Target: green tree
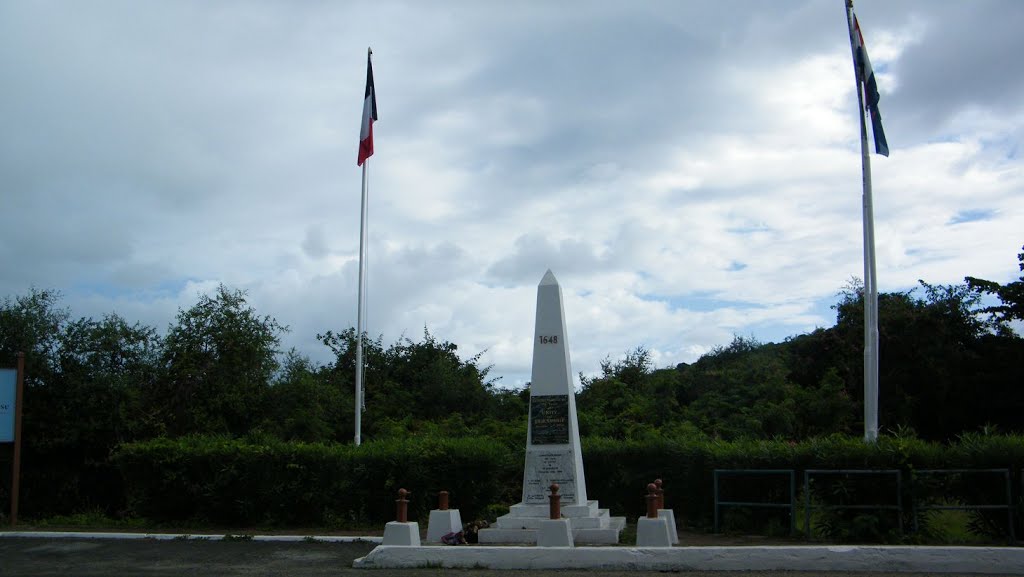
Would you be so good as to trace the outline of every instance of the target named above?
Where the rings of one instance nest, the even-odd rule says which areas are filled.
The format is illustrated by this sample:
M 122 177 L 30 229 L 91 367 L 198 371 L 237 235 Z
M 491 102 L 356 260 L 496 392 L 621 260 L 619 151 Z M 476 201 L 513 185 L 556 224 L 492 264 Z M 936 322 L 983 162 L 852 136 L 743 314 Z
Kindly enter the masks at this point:
M 351 417 L 347 418 L 342 438 L 352 440 L 354 431 L 355 387 L 355 375 L 357 344 L 357 336 L 354 328 L 350 327 L 338 333 L 331 331 L 317 335 L 317 339 L 330 349 L 334 356 L 334 361 L 322 369 L 322 375 L 326 382 L 347 398 L 345 405 Z M 364 333 L 363 344 L 363 382 L 364 404 L 369 409 L 373 409 L 372 417 L 364 412 L 361 416 L 361 438 L 371 438 L 382 419 L 389 416 L 393 406 L 405 406 L 413 401 L 402 391 L 393 391 L 394 396 L 386 400 L 387 406 L 382 407 L 368 400 L 369 392 L 378 390 L 382 384 L 387 362 L 382 344 L 382 338 L 370 339 Z
M 1006 356 L 1021 358 L 1022 348 L 989 331 L 990 326 L 975 313 L 981 295 L 966 285 L 931 285 L 920 281 L 921 291 L 879 294 L 879 423 L 886 428 L 911 427 L 926 439 L 946 440 L 955 435 L 984 425 L 989 420 L 1017 431 L 1022 423 L 1021 417 L 1010 414 L 1002 408 L 1021 408 L 1022 392 L 1014 384 L 1021 382 L 1021 369 L 1006 365 Z M 860 404 L 863 400 L 863 366 L 861 362 L 863 335 L 863 293 L 859 291 L 846 294 L 837 306 L 837 324 L 833 329 L 842 344 L 831 365 L 844 368 L 839 374 L 846 382 L 846 389 Z
M 745 437 L 760 438 L 778 436 L 793 438 L 797 429 L 794 385 L 788 379 L 789 372 L 785 349 L 778 345 L 764 345 L 751 338 L 736 336 L 730 345 L 715 349 L 681 371 L 681 382 L 687 417 L 708 435 L 729 439 Z
M 164 373 L 149 402 L 150 409 L 161 414 L 168 434 L 177 435 L 200 433 L 245 434 L 260 422 L 266 392 L 279 365 L 277 359 L 280 335 L 288 329 L 269 316 L 260 316 L 247 304 L 245 292 L 220 285 L 212 295 L 201 295 L 197 304 L 186 310 L 179 310 L 176 323 L 169 328 L 165 341 L 162 358 Z
M 373 400 L 380 403 L 386 403 L 388 396 L 379 394 L 394 390 L 406 391 L 411 395 L 413 404 L 400 410 L 407 411 L 414 407 L 414 414 L 426 419 L 442 419 L 457 413 L 468 419 L 480 419 L 487 416 L 492 408 L 491 385 L 486 379 L 489 368 L 478 367 L 480 353 L 464 361 L 457 354 L 458 347 L 453 343 L 438 340 L 424 327 L 423 340 L 419 342 L 404 338 L 392 345 L 385 353 L 386 367 L 381 388 L 370 392 Z
M 581 434 L 585 436 L 597 436 L 621 439 L 642 437 L 655 431 L 666 422 L 678 416 L 675 398 L 676 376 L 673 371 L 654 371 L 650 351 L 641 346 L 625 353 L 623 357 L 614 361 L 608 356 L 600 363 L 601 375 L 592 379 L 580 374 L 581 388 L 577 398 Z
M 0 305 L 0 356 L 12 359 L 16 350 L 26 351 L 26 388 L 23 407 L 24 463 L 32 463 L 23 470 L 22 509 L 25 514 L 68 513 L 83 507 L 98 507 L 113 512 L 123 505 L 119 476 L 108 462 L 109 453 L 118 444 L 145 434 L 148 421 L 139 406 L 139 393 L 153 383 L 157 370 L 160 341 L 152 328 L 129 324 L 119 316 L 110 314 L 97 321 L 88 317 L 69 322 L 69 312 L 58 307 L 59 294 L 54 291 L 32 289 L 28 295 L 4 299 Z
M 793 387 L 794 399 L 796 431 L 794 436 L 799 439 L 841 433 L 845 434 L 858 433 L 857 406 L 846 389 L 843 381 L 834 367 L 829 367 L 816 386 L 807 388 L 799 386 Z
M 309 442 L 342 441 L 352 437 L 354 395 L 352 389 L 339 387 L 337 381 L 332 381 L 329 369 L 315 365 L 306 357 L 298 354 L 294 349 L 287 353 L 280 373 L 267 393 L 265 418 L 261 428 L 283 440 L 295 440 Z
M 60 344 L 61 333 L 70 316 L 68 310 L 56 307 L 61 297 L 58 291 L 31 288 L 28 294 L 13 298 L 5 297 L 0 303 L 0 367 L 14 367 L 16 362 L 16 352 L 26 353 L 26 385 L 30 386 L 47 382 L 55 371 L 54 361 Z
M 1015 332 L 1009 324 L 1013 320 L 1020 321 L 1024 320 L 1024 274 L 1018 280 L 1004 285 L 991 281 L 968 276 L 965 281 L 970 289 L 980 294 L 984 293 L 994 295 L 1000 300 L 1000 304 L 981 308 L 978 312 L 989 314 L 991 319 L 999 333 L 1008 336 L 1014 336 Z M 1018 256 L 1020 271 L 1024 272 L 1024 252 L 1020 252 Z
M 420 430 L 424 421 L 443 422 L 453 426 L 458 424 L 448 418 L 457 415 L 472 427 L 495 415 L 498 405 L 492 382 L 486 380 L 490 368 L 478 366 L 480 353 L 464 361 L 458 356 L 456 344 L 436 339 L 425 327 L 423 340 L 418 343 L 404 337 L 384 350 L 380 338 L 373 340 L 363 337 L 365 411 L 362 421 L 362 434 L 366 439 L 393 434 L 400 430 Z M 350 328 L 338 333 L 328 332 L 317 337 L 335 354 L 335 361 L 330 368 L 331 376 L 354 392 L 356 337 L 354 329 Z
M 136 323 L 132 325 L 116 314 L 111 313 L 98 320 L 83 318 L 67 324 L 61 336 L 61 344 L 57 358 L 60 385 L 64 390 L 55 395 L 62 408 L 59 413 L 65 423 L 75 422 L 78 431 L 71 441 L 88 446 L 110 448 L 119 443 L 151 434 L 159 425 L 141 407 L 141 395 L 155 385 L 158 379 L 162 340 L 153 328 Z
M 109 461 L 110 452 L 120 443 L 144 437 L 153 430 L 154 423 L 141 409 L 141 395 L 155 383 L 159 366 L 160 340 L 152 327 L 131 324 L 112 312 L 99 320 L 84 318 L 66 324 L 61 334 L 59 347 L 55 353 L 56 372 L 45 385 L 33 387 L 26 401 L 26 441 L 32 445 L 26 452 L 26 459 L 43 466 L 32 471 L 37 477 L 24 485 L 31 492 L 25 497 L 39 509 L 65 513 L 87 506 L 103 509 L 110 515 L 124 506 L 119 474 Z

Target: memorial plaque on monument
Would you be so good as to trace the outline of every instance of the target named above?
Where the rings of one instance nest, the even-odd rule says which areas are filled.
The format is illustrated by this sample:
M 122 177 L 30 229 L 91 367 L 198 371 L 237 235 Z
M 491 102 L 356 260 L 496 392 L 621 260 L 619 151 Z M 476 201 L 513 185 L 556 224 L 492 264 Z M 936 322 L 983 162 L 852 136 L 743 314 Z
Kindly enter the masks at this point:
M 531 444 L 536 445 L 569 444 L 569 404 L 567 395 L 544 395 L 542 396 L 531 396 L 530 403 L 530 422 Z
M 523 502 L 527 504 L 548 504 L 549 487 L 553 483 L 560 485 L 560 494 L 564 503 L 576 503 L 576 480 L 573 473 L 574 459 L 573 450 L 564 448 L 533 451 L 532 458 L 526 462 L 524 481 L 524 497 Z

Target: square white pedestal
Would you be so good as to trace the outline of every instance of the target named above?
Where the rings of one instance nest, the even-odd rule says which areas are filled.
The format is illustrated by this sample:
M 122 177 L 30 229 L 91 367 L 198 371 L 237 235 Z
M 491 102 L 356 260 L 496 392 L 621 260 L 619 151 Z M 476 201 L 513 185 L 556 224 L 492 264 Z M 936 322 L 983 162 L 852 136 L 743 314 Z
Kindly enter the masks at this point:
M 653 518 L 649 518 L 645 516 L 638 519 L 637 528 L 637 547 L 672 547 L 672 542 L 667 520 L 663 517 Z
M 441 538 L 448 533 L 457 533 L 463 531 L 463 526 L 460 513 L 458 509 L 449 509 L 447 510 L 431 510 L 429 515 L 428 528 L 426 539 L 428 544 L 437 544 L 441 543 Z
M 421 541 L 418 523 L 414 522 L 401 523 L 396 521 L 387 522 L 382 542 L 383 545 L 406 546 L 421 546 Z

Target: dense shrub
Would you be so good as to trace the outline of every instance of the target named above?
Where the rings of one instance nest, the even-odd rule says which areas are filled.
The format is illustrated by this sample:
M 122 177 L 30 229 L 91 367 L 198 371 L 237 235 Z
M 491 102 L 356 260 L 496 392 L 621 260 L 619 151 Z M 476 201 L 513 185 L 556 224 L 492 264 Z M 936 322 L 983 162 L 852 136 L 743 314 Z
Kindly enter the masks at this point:
M 493 439 L 428 437 L 366 443 L 361 446 L 283 442 L 272 438 L 239 440 L 216 437 L 173 438 L 125 444 L 112 457 L 122 472 L 132 513 L 163 522 L 201 520 L 225 526 L 264 525 L 347 527 L 378 525 L 394 518 L 394 495 L 399 487 L 411 490 L 410 517 L 424 522 L 439 490 L 449 490 L 465 521 L 494 514 L 520 499 L 523 451 Z M 949 445 L 925 442 L 909 436 L 881 436 L 876 444 L 865 444 L 862 439 L 835 435 L 799 443 L 779 440 L 722 441 L 698 436 L 641 440 L 584 439 L 583 449 L 588 496 L 616 514 L 634 519 L 643 513 L 645 486 L 656 478 L 665 480 L 666 500 L 683 525 L 700 530 L 711 529 L 714 513 L 714 469 L 787 469 L 796 472 L 798 528 L 803 528 L 803 473 L 809 469 L 896 469 L 902 473 L 902 512 L 824 508 L 833 505 L 897 503 L 893 476 L 815 476 L 812 486 L 814 535 L 833 540 L 895 541 L 900 518 L 909 533 L 913 498 L 922 503 L 996 504 L 1005 502 L 1005 480 L 997 475 L 979 481 L 958 477 L 943 483 L 914 476 L 920 469 L 1010 469 L 1014 503 L 1019 502 L 1020 472 L 1024 464 L 1024 437 L 968 435 Z M 764 477 L 731 479 L 724 500 L 787 501 L 789 485 Z M 1006 510 L 971 513 L 971 531 L 996 537 L 1006 532 Z M 732 511 L 733 517 L 746 515 L 751 522 L 771 517 L 776 526 L 789 530 L 785 512 Z M 929 515 L 921 515 L 922 533 L 928 536 Z M 740 530 L 763 531 L 763 525 Z
M 361 446 L 294 443 L 265 439 L 254 442 L 217 437 L 185 437 L 174 439 L 162 438 L 123 445 L 112 457 L 124 475 L 129 506 L 135 514 L 161 521 L 201 520 L 224 525 L 248 525 L 255 524 L 349 526 L 393 520 L 395 493 L 401 486 L 413 492 L 409 515 L 422 520 L 436 503 L 436 492 L 448 489 L 454 504 L 471 519 L 510 482 L 507 449 L 489 440 L 471 438 L 373 442 Z

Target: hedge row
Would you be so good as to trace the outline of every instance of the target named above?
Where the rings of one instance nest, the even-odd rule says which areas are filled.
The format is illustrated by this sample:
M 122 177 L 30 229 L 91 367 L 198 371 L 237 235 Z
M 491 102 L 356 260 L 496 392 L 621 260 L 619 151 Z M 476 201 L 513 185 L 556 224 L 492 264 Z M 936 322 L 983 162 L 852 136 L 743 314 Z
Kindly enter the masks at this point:
M 368 443 L 361 446 L 271 442 L 255 444 L 225 438 L 187 437 L 176 439 L 158 439 L 124 445 L 112 456 L 124 476 L 129 509 L 135 514 L 158 521 L 202 520 L 223 525 L 280 524 L 285 525 L 348 527 L 394 519 L 394 496 L 399 488 L 411 489 L 410 517 L 422 519 L 431 508 L 436 508 L 436 492 L 448 489 L 453 503 L 472 519 L 512 481 L 508 451 L 499 444 L 486 439 L 431 439 L 408 442 L 387 441 Z
M 346 527 L 380 523 L 394 518 L 394 494 L 400 486 L 411 490 L 410 517 L 424 520 L 440 489 L 451 491 L 453 506 L 460 508 L 464 520 L 490 516 L 520 499 L 523 451 L 513 451 L 495 440 L 476 438 L 395 440 L 365 443 L 361 446 L 270 442 L 256 444 L 221 438 L 189 437 L 178 439 L 160 439 L 123 445 L 112 457 L 124 476 L 128 505 L 134 514 L 161 521 L 200 519 L 224 525 L 268 524 Z M 664 478 L 668 503 L 687 526 L 710 527 L 713 514 L 713 469 L 795 469 L 800 478 L 804 469 L 899 469 L 908 474 L 915 468 L 1009 468 L 1013 473 L 1014 494 L 1019 498 L 1020 472 L 1024 464 L 1024 436 L 966 436 L 949 446 L 903 437 L 881 437 L 876 444 L 865 444 L 860 438 L 834 436 L 797 443 L 782 441 L 747 441 L 727 442 L 704 439 L 660 439 L 636 441 L 585 438 L 583 448 L 588 495 L 616 514 L 633 518 L 643 513 L 643 488 L 654 478 Z

